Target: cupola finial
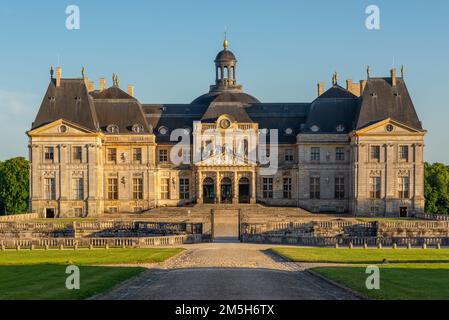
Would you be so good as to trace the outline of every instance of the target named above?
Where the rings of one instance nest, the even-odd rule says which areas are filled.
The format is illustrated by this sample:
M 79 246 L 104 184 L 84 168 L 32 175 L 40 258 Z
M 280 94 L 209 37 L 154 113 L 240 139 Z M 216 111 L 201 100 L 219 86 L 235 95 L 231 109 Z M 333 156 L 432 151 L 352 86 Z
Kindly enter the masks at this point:
M 225 26 L 224 39 L 223 46 L 225 50 L 227 50 L 229 45 L 229 43 L 227 37 L 227 29 Z

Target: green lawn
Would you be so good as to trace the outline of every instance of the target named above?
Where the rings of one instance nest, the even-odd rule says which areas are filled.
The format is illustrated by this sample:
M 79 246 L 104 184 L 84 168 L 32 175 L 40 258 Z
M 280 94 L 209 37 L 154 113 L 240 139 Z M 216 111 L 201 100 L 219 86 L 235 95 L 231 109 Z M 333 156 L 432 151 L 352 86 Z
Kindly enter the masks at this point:
M 146 269 L 138 267 L 123 268 L 119 267 L 98 267 L 84 266 L 80 267 L 80 290 L 68 290 L 65 284 L 66 280 L 69 275 L 65 273 L 66 266 L 60 265 L 35 265 L 31 266 L 0 266 L 0 300 L 74 300 L 85 299 L 92 296 L 109 290 L 119 283 L 137 275 Z
M 449 262 L 449 249 L 388 249 L 346 249 L 324 248 L 298 248 L 280 247 L 271 249 L 275 253 L 291 261 L 302 262 L 344 263 L 354 264 L 379 263 L 386 259 L 390 262 L 407 262 L 411 263 L 416 262 L 431 262 L 435 263 L 440 262 Z
M 146 269 L 138 267 L 91 266 L 95 265 L 134 264 L 161 262 L 179 253 L 184 250 L 177 248 L 155 248 L 153 249 L 98 249 L 90 250 L 86 249 L 74 250 L 44 250 L 0 251 L 0 300 L 51 300 L 56 299 L 61 300 L 84 299 L 109 290 L 121 282 L 137 275 Z M 80 267 L 81 279 L 81 290 L 66 290 L 65 283 L 68 276 L 65 272 L 67 265 L 75 265 Z
M 326 277 L 344 285 L 371 298 L 377 299 L 396 300 L 434 300 L 449 299 L 449 264 L 391 264 L 380 266 L 380 290 L 370 290 L 366 289 L 365 282 L 368 276 L 365 272 L 366 268 L 357 266 L 316 268 L 314 271 Z
M 95 249 L 91 250 L 87 249 L 69 250 L 27 250 L 16 251 L 14 250 L 0 251 L 0 265 L 25 265 L 48 264 L 56 264 L 95 265 L 130 264 L 155 263 L 161 262 L 179 253 L 185 249 L 178 248 L 152 248 L 148 249 Z

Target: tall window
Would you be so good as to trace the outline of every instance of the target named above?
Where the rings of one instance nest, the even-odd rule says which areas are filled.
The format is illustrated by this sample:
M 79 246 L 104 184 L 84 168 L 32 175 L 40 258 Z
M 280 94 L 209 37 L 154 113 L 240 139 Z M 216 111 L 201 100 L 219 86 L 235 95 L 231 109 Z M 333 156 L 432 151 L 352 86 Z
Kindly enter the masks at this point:
M 311 177 L 310 180 L 310 199 L 320 199 L 320 177 Z
M 380 146 L 371 146 L 371 161 L 378 162 L 380 162 Z
M 45 199 L 48 200 L 56 200 L 55 185 L 55 178 L 45 178 L 44 184 L 45 188 Z
M 181 178 L 179 181 L 179 185 L 180 199 L 185 200 L 190 199 L 190 180 L 187 178 Z
M 111 148 L 107 149 L 107 158 L 108 162 L 116 162 L 117 160 L 117 149 L 115 148 Z
M 133 178 L 133 200 L 143 200 L 143 178 Z
M 371 177 L 370 180 L 370 198 L 375 199 L 380 199 L 381 197 L 381 178 L 379 177 Z
M 409 147 L 407 146 L 399 146 L 399 157 L 400 161 L 405 161 L 407 162 L 409 158 Z
M 108 181 L 108 199 L 111 200 L 118 200 L 118 179 L 116 178 L 109 178 Z
M 345 153 L 344 148 L 340 147 L 337 147 L 336 150 L 336 157 L 335 155 L 336 161 L 344 161 L 345 159 Z
M 78 163 L 82 162 L 82 147 L 78 146 L 76 146 L 72 148 L 72 158 L 73 162 Z
M 320 161 L 320 148 L 318 147 L 312 147 L 311 150 L 311 161 Z
M 283 198 L 286 199 L 291 199 L 292 197 L 292 178 L 284 178 L 283 181 Z
M 286 149 L 285 152 L 285 162 L 291 162 L 289 163 L 293 162 L 294 158 L 293 153 L 293 149 Z
M 54 160 L 54 147 L 45 147 L 44 152 L 44 160 L 49 162 L 53 162 Z
M 160 149 L 159 152 L 159 163 L 167 163 L 168 161 L 168 150 L 166 149 Z
M 84 179 L 82 178 L 74 178 L 72 181 L 73 199 L 76 200 L 83 200 L 84 198 Z
M 410 184 L 409 177 L 399 177 L 398 180 L 398 197 L 402 199 L 408 199 L 410 196 Z
M 133 161 L 134 163 L 138 163 L 138 164 L 142 163 L 142 149 L 140 148 L 134 148 L 133 151 Z
M 340 199 L 340 200 L 345 198 L 345 181 L 344 177 L 335 177 L 335 199 Z
M 164 178 L 162 179 L 161 180 L 161 199 L 164 200 L 170 199 L 170 181 L 168 178 Z
M 269 199 L 273 198 L 273 178 L 263 178 L 263 198 Z

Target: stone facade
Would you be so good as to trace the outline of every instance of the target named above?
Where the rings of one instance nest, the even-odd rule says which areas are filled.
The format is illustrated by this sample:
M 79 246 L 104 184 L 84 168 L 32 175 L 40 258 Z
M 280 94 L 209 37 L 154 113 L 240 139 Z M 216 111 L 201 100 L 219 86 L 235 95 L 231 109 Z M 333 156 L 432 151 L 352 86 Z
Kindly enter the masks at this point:
M 355 85 L 349 79 L 346 90 L 339 86 L 335 74 L 333 86 L 325 92 L 323 83 L 319 85 L 319 97 L 311 103 L 292 103 L 266 104 L 245 93 L 236 80 L 236 57 L 226 47 L 216 57 L 216 82 L 208 93 L 185 105 L 144 105 L 134 98 L 134 86 L 129 86 L 127 92 L 121 91 L 117 75 L 113 77 L 114 85 L 106 89 L 105 79 L 100 80 L 100 90 L 95 89 L 87 78 L 63 80 L 61 68 L 57 68 L 56 79 L 52 75 L 50 84 L 32 128 L 28 133 L 29 140 L 31 211 L 45 217 L 75 217 L 98 216 L 108 213 L 142 212 L 156 207 L 211 203 L 232 205 L 262 203 L 269 206 L 298 207 L 314 212 L 349 212 L 355 215 L 408 215 L 424 211 L 424 138 L 426 131 L 422 129 L 402 78 L 397 78 L 394 72 L 390 78 L 369 78 Z M 179 145 L 176 130 L 185 130 L 186 143 Z M 275 164 L 275 171 L 267 171 L 266 159 Z M 267 130 L 277 130 L 275 141 L 272 132 Z M 178 156 L 182 161 L 173 161 Z

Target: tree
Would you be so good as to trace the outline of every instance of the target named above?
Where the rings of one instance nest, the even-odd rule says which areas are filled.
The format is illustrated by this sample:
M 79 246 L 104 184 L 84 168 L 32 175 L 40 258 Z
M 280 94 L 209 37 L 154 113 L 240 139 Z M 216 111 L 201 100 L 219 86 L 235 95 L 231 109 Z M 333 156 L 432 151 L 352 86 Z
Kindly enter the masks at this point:
M 16 158 L 10 159 L 0 164 L 0 214 L 10 214 L 25 213 L 28 209 L 29 187 L 29 162 L 23 157 Z
M 426 210 L 427 213 L 442 214 L 449 214 L 449 166 L 440 163 L 436 163 L 432 164 L 425 163 L 425 188 Z

